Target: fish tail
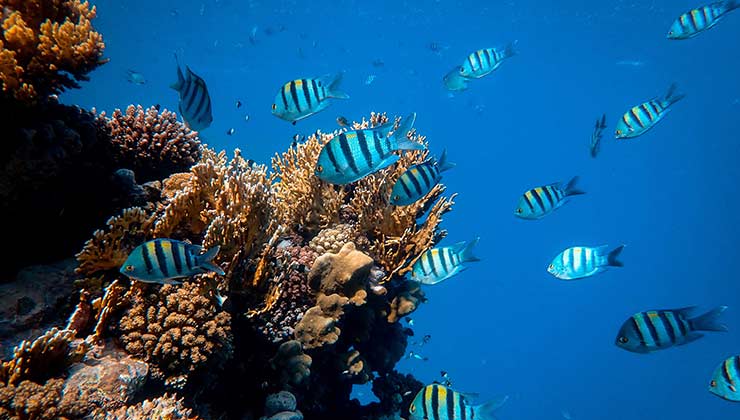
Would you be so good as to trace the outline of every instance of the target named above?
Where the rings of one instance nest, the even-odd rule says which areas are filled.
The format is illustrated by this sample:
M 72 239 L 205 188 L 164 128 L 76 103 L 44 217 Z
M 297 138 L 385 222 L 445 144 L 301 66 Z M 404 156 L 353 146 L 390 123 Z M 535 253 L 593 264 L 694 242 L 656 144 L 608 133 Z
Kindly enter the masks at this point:
M 495 412 L 497 411 L 505 404 L 509 397 L 506 395 L 494 399 L 485 403 L 472 407 L 475 414 L 475 418 L 481 420 L 496 420 Z
M 504 49 L 502 54 L 504 59 L 505 58 L 511 57 L 517 55 L 518 53 L 515 47 L 518 42 L 518 40 L 513 40 L 515 41 L 510 42 Z
M 184 76 L 182 72 L 181 67 L 177 53 L 175 52 L 174 54 L 177 66 L 177 74 L 178 78 L 177 82 L 174 83 L 170 85 L 171 88 L 177 91 L 181 90 L 185 82 Z
M 197 265 L 204 269 L 215 272 L 220 275 L 225 275 L 225 272 L 218 266 L 211 261 L 218 253 L 220 249 L 220 245 L 217 245 L 207 250 L 204 254 L 197 257 Z
M 692 330 L 697 331 L 699 330 L 704 331 L 712 331 L 727 332 L 728 330 L 727 326 L 719 322 L 718 317 L 729 307 L 725 306 L 719 306 L 704 314 L 688 320 Z
M 343 78 L 343 73 L 341 72 L 335 75 L 333 79 L 329 82 L 328 87 L 327 97 L 339 99 L 349 99 L 349 95 L 339 90 L 339 86 Z
M 580 190 L 576 187 L 576 185 L 579 179 L 579 176 L 574 176 L 568 183 L 564 189 L 563 191 L 566 197 L 569 196 L 580 195 L 585 194 L 585 192 Z
M 447 161 L 447 154 L 446 149 L 444 149 L 437 163 L 438 170 L 440 173 L 453 168 L 457 165 L 456 164 L 452 162 Z
M 626 245 L 621 245 L 616 248 L 608 253 L 607 258 L 607 264 L 608 266 L 619 267 L 623 267 L 624 265 L 622 262 L 617 259 L 621 253 L 625 246 Z
M 408 134 L 413 128 L 416 117 L 416 112 L 410 114 L 402 120 L 397 129 L 393 132 L 393 137 L 397 143 L 396 150 L 424 150 L 424 145 L 420 143 L 414 142 L 408 139 Z
M 667 108 L 676 102 L 684 98 L 687 95 L 679 93 L 676 93 L 677 87 L 677 83 L 672 83 L 669 88 L 666 94 L 662 105 Z
M 736 0 L 726 0 L 723 4 L 724 10 L 725 8 L 725 13 L 731 11 L 735 9 L 740 8 L 740 1 Z
M 480 238 L 477 237 L 467 243 L 463 243 L 463 247 L 459 251 L 459 257 L 461 262 L 471 262 L 480 261 L 480 259 L 473 254 L 473 250 L 474 246 L 478 243 Z

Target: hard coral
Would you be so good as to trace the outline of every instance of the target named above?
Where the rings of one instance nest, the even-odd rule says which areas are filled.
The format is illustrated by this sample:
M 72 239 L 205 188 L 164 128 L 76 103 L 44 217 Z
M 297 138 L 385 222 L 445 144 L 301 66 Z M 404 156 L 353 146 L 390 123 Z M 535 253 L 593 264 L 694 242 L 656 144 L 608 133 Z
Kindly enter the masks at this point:
M 364 304 L 367 294 L 365 288 L 374 261 L 365 254 L 355 249 L 354 243 L 349 242 L 337 253 L 327 253 L 317 258 L 314 263 L 308 276 L 309 283 L 325 294 L 337 293 L 350 299 L 354 304 Z
M 295 336 L 302 344 L 304 348 L 311 349 L 333 344 L 338 340 L 341 331 L 336 325 L 337 322 L 344 313 L 343 308 L 350 300 L 337 294 L 333 294 L 328 296 L 320 296 L 316 305 L 308 310 L 295 328 Z
M 309 377 L 311 372 L 310 369 L 312 362 L 312 358 L 304 353 L 300 342 L 296 340 L 290 340 L 280 345 L 276 354 L 270 361 L 272 368 L 279 372 L 279 383 L 289 389 L 303 385 Z
M 152 399 L 145 400 L 135 405 L 125 407 L 109 412 L 99 413 L 93 418 L 96 420 L 199 420 L 198 416 L 192 414 L 192 410 L 184 406 L 182 399 L 178 399 L 173 395 L 163 394 L 165 395 Z
M 186 171 L 200 159 L 200 143 L 197 132 L 191 130 L 177 120 L 177 114 L 166 110 L 159 111 L 158 107 L 151 107 L 146 110 L 141 106 L 130 105 L 124 113 L 117 108 L 108 119 L 104 112 L 99 115 L 100 122 L 106 126 L 114 151 L 114 160 L 117 166 L 133 170 L 139 183 L 161 179 L 173 173 Z
M 0 41 L 0 79 L 2 86 L 3 95 L 27 103 L 32 103 L 49 95 L 59 93 L 66 89 L 79 87 L 76 81 L 87 80 L 86 75 L 104 62 L 101 58 L 105 47 L 101 35 L 92 28 L 91 20 L 96 16 L 95 7 L 90 7 L 89 3 L 76 0 L 2 0 L 0 4 L 3 9 L 2 23 L 3 31 Z
M 177 287 L 170 285 L 165 285 L 160 288 L 141 289 L 131 297 L 133 304 L 121 318 L 119 326 L 123 345 L 129 353 L 145 361 L 150 365 L 152 376 L 165 381 L 166 385 L 176 387 L 184 386 L 190 374 L 207 366 L 218 366 L 230 357 L 232 349 L 231 318 L 229 314 L 218 310 L 213 299 L 205 296 L 207 291 L 205 286 L 190 282 Z

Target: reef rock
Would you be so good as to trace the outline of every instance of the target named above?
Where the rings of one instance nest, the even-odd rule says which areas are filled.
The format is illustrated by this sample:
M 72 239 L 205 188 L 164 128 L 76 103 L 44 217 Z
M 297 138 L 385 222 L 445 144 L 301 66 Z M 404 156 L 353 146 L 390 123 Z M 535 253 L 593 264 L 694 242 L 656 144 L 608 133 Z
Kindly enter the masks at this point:
M 301 412 L 296 410 L 297 403 L 294 395 L 286 391 L 282 391 L 275 394 L 272 394 L 267 397 L 265 405 L 265 415 L 260 420 L 303 420 L 303 416 Z
M 301 342 L 304 348 L 309 349 L 316 348 L 335 343 L 339 338 L 341 331 L 335 324 L 343 314 L 343 306 L 349 302 L 348 298 L 335 294 L 327 296 L 320 296 L 317 305 L 309 309 L 304 315 L 300 322 L 296 325 L 295 332 L 296 339 Z
M 357 250 L 354 243 L 350 242 L 344 245 L 338 253 L 326 253 L 316 259 L 308 275 L 309 284 L 313 287 L 320 289 L 322 293 L 327 294 L 337 293 L 348 298 L 357 305 L 364 304 L 367 293 L 365 289 L 373 264 L 373 259 L 367 255 Z
M 277 353 L 270 361 L 272 367 L 280 372 L 280 382 L 282 386 L 294 387 L 302 385 L 310 377 L 310 367 L 312 363 L 312 358 L 304 353 L 300 342 L 296 340 L 290 340 L 280 345 Z

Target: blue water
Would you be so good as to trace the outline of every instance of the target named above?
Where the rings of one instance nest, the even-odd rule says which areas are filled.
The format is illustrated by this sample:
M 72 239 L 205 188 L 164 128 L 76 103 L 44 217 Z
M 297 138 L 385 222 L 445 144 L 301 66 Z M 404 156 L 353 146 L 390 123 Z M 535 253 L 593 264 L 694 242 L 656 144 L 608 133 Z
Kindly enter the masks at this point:
M 712 370 L 726 357 L 740 353 L 740 290 L 737 273 L 740 202 L 738 192 L 740 145 L 740 10 L 731 14 L 715 28 L 689 41 L 667 41 L 664 36 L 675 17 L 699 4 L 687 0 L 596 2 L 510 2 L 482 7 L 480 1 L 279 2 L 255 1 L 134 2 L 95 1 L 100 15 L 94 25 L 104 35 L 110 62 L 96 70 L 82 89 L 62 95 L 63 102 L 110 111 L 135 103 L 177 109 L 177 94 L 167 86 L 176 80 L 174 53 L 207 81 L 213 103 L 214 124 L 202 134 L 212 148 L 240 149 L 259 163 L 288 147 L 294 134 L 334 130 L 337 114 L 356 120 L 374 110 L 401 116 L 416 110 L 418 131 L 427 135 L 434 154 L 446 148 L 457 167 L 443 175 L 450 191 L 460 192 L 454 211 L 444 218 L 450 235 L 443 245 L 481 235 L 476 253 L 483 259 L 461 275 L 425 290 L 430 301 L 413 315 L 417 337 L 432 334 L 430 343 L 416 350 L 430 360 L 403 359 L 398 367 L 425 382 L 438 379 L 441 368 L 449 372 L 455 389 L 480 393 L 483 400 L 503 393 L 512 396 L 499 415 L 501 419 L 559 419 L 564 409 L 574 419 L 737 419 L 740 408 L 706 392 Z M 620 324 L 636 311 L 696 304 L 706 309 L 722 304 L 731 306 L 724 316 L 730 333 L 710 333 L 696 343 L 647 355 L 632 354 L 613 345 Z M 345 70 L 343 88 L 351 97 L 294 126 L 271 115 L 270 106 L 279 87 L 287 80 Z M 626 243 L 622 258 L 626 266 L 592 278 L 566 284 L 545 272 L 550 260 L 566 246 Z M 517 38 L 519 55 L 504 63 L 498 71 L 451 98 L 440 82 L 443 75 L 475 49 L 503 45 Z M 611 136 L 616 120 L 630 107 L 665 92 L 672 81 L 687 95 L 655 129 L 638 139 L 616 142 Z M 512 216 L 520 193 L 534 186 L 566 180 L 578 174 L 586 192 L 541 221 L 523 221 Z M 609 125 L 597 160 L 588 155 L 592 122 L 605 111 Z M 140 87 L 126 82 L 126 69 L 140 71 L 149 81 Z M 256 45 L 249 42 L 249 32 L 257 25 Z M 428 47 L 433 41 L 444 48 L 438 55 Z M 378 76 L 371 85 L 364 84 L 370 74 Z M 642 65 L 624 65 L 619 61 L 639 61 Z

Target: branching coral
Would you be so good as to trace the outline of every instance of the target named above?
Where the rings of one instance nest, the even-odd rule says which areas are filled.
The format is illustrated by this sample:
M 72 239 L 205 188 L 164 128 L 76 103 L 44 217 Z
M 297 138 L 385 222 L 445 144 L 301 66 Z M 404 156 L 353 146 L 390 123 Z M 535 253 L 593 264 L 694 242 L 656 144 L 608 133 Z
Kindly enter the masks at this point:
M 105 47 L 101 35 L 92 28 L 91 20 L 96 16 L 95 7 L 79 0 L 3 0 L 0 4 L 3 9 L 2 23 L 3 33 L 0 42 L 0 78 L 4 95 L 28 103 L 44 98 L 49 95 L 59 93 L 65 89 L 78 87 L 77 80 L 87 80 L 86 74 L 105 62 L 101 58 Z
M 200 142 L 197 133 L 178 121 L 175 113 L 165 110 L 160 112 L 157 106 L 146 110 L 141 106 L 130 105 L 124 113 L 116 109 L 109 119 L 103 112 L 99 117 L 100 122 L 106 126 L 113 147 L 114 161 L 118 166 L 133 170 L 139 183 L 161 179 L 173 173 L 186 171 L 200 159 Z
M 167 385 L 175 387 L 182 386 L 187 380 L 188 375 L 205 366 L 217 366 L 231 356 L 232 342 L 230 314 L 216 309 L 214 299 L 207 297 L 207 287 L 193 282 L 177 287 L 166 285 L 158 289 L 148 289 L 142 288 L 132 296 L 133 306 L 126 311 L 120 321 L 121 340 L 126 350 L 131 354 L 149 363 L 153 377 L 164 380 Z

